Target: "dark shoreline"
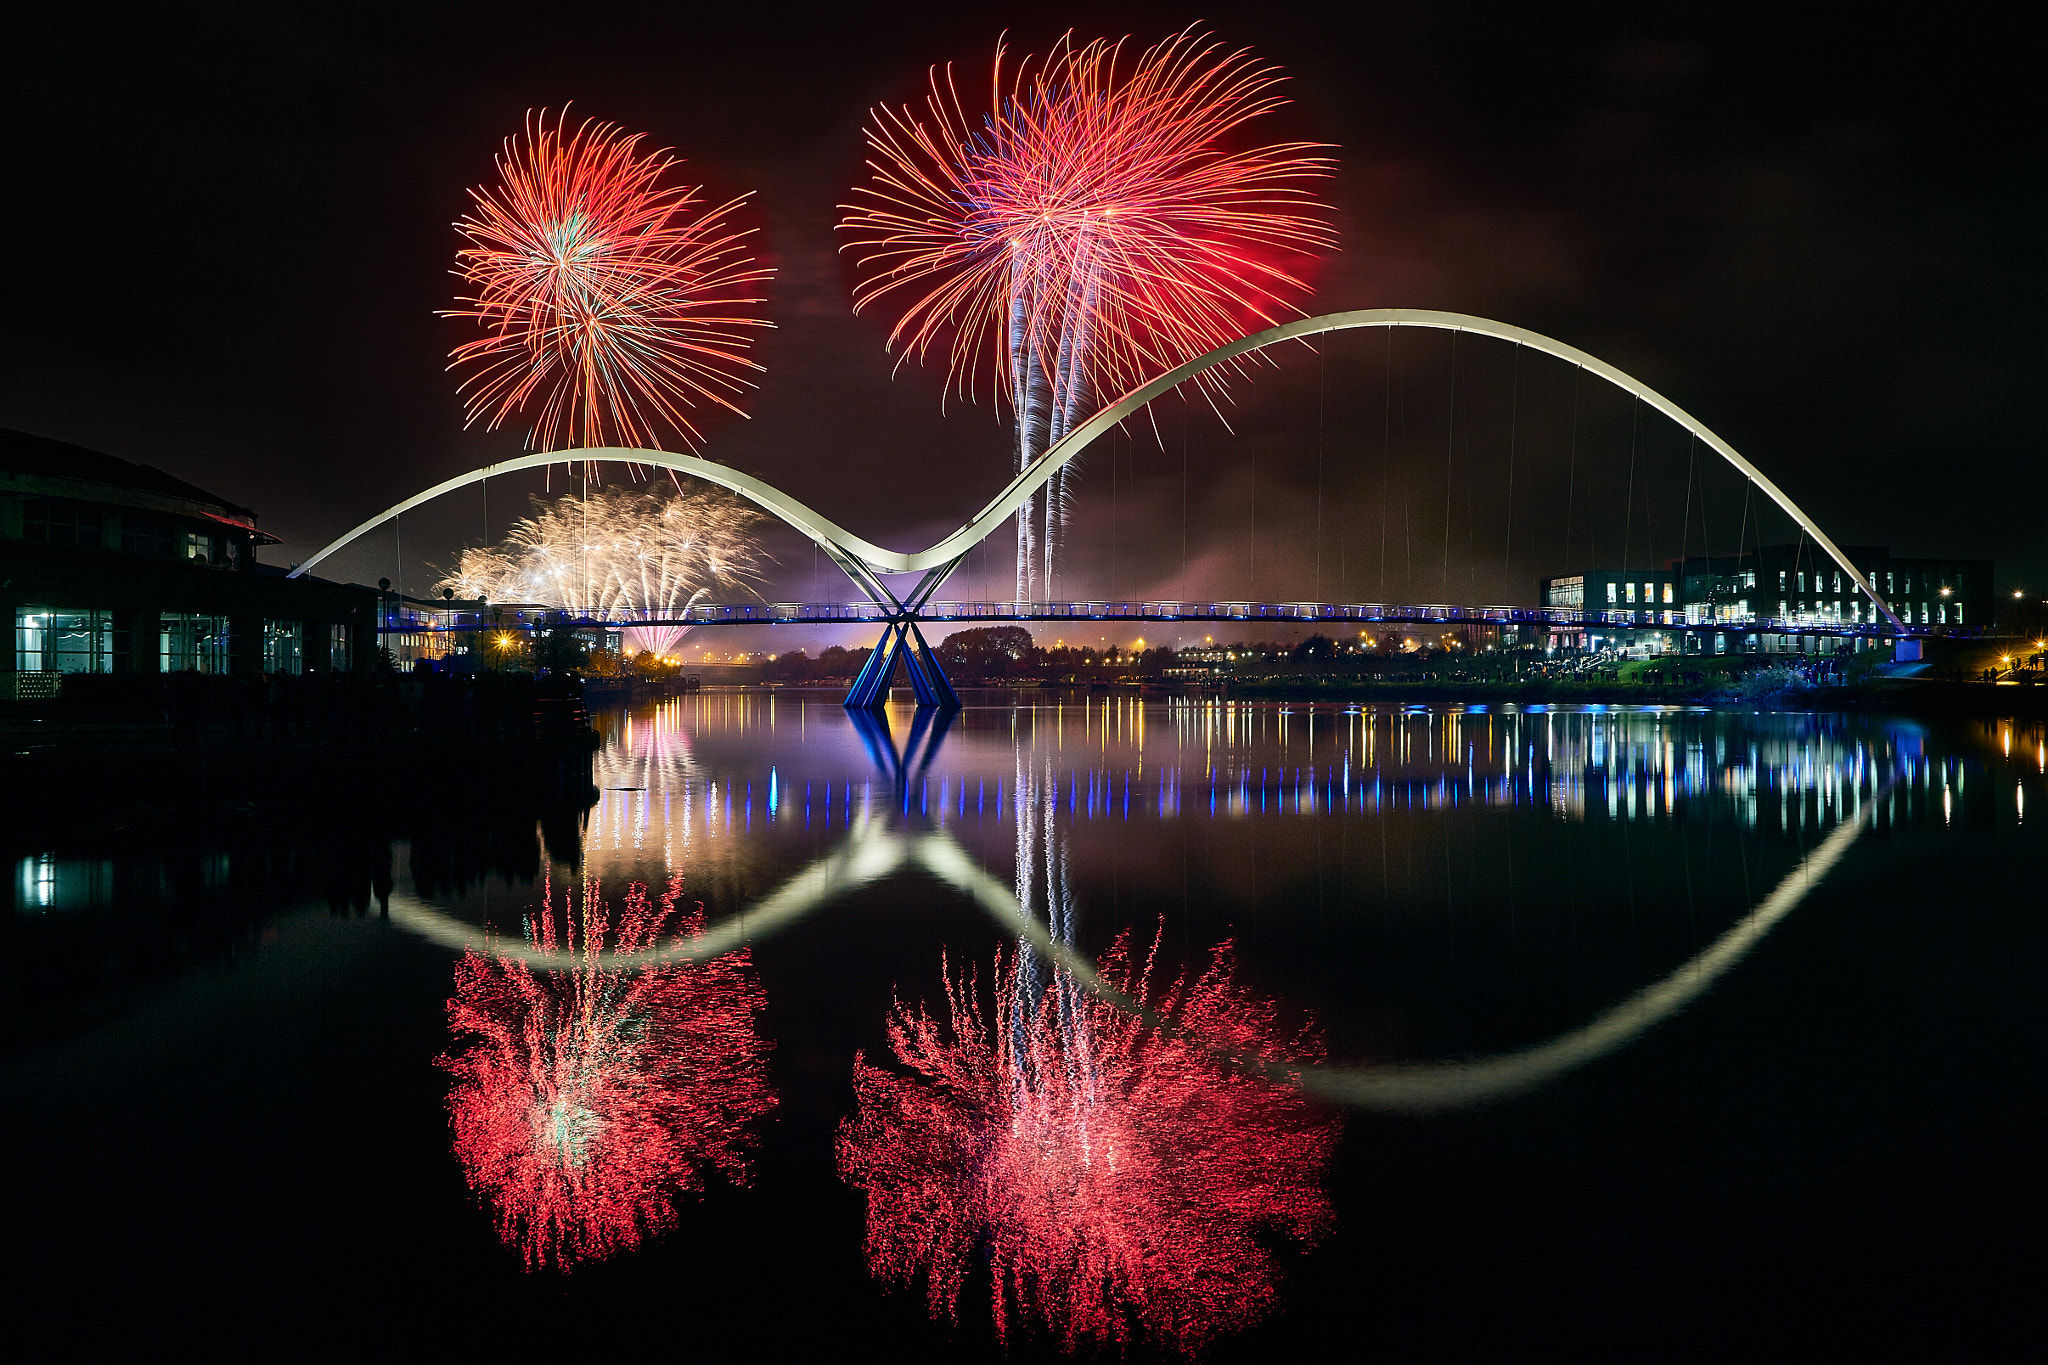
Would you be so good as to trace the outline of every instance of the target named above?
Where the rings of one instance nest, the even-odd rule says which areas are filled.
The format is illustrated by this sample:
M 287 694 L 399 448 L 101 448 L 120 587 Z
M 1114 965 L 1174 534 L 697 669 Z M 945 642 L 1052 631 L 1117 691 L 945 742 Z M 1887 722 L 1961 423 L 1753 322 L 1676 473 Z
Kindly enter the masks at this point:
M 968 705 L 984 704 L 988 694 L 1000 694 L 1007 703 L 1030 704 L 1035 698 L 1058 699 L 1110 695 L 1299 703 L 1358 703 L 1400 705 L 1575 705 L 1684 707 L 1734 711 L 1852 711 L 1914 716 L 2048 716 L 2048 686 L 1919 681 L 1805 687 L 1747 697 L 1722 688 L 1552 681 L 1399 683 L 1306 679 L 1267 679 L 1199 689 L 1149 682 L 1037 684 L 955 682 Z M 744 684 L 705 690 L 801 694 L 807 699 L 843 699 L 845 688 L 828 684 Z M 909 687 L 898 685 L 899 700 L 908 699 Z
M 1539 681 L 1516 683 L 1429 683 L 1399 684 L 1309 680 L 1269 680 L 1232 684 L 1218 695 L 1229 698 L 1283 701 L 1353 701 L 1428 704 L 1557 704 L 1675 706 L 1757 711 L 1864 711 L 1918 715 L 2048 715 L 2048 686 L 2022 686 L 1936 681 L 1890 682 L 1806 687 L 1748 696 L 1723 688 Z

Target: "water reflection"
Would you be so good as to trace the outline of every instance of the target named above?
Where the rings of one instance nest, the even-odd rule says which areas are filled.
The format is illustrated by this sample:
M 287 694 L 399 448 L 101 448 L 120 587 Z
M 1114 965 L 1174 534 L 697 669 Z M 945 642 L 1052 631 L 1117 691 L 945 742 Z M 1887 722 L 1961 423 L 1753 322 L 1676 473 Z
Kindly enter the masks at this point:
M 753 1121 L 775 1104 L 767 1079 L 767 1045 L 756 1024 L 764 999 L 745 948 L 709 960 L 624 968 L 604 962 L 606 952 L 634 953 L 701 935 L 701 912 L 680 913 L 681 877 L 656 898 L 636 883 L 615 913 L 591 878 L 557 902 L 550 891 L 527 917 L 523 934 L 532 949 L 575 965 L 540 972 L 485 945 L 459 960 L 447 1015 L 456 1042 L 440 1062 L 456 1079 L 448 1101 L 456 1151 L 470 1185 L 488 1201 L 501 1239 L 519 1248 L 529 1269 L 574 1264 L 625 1249 L 675 1225 L 678 1199 L 699 1189 L 712 1169 L 741 1184 L 748 1178 Z
M 1320 1059 L 1320 1043 L 1311 1030 L 1284 1032 L 1270 1003 L 1254 999 L 1236 983 L 1230 946 L 1218 947 L 1202 974 L 1161 988 L 1153 955 L 1135 966 L 1122 940 L 1099 970 L 1118 997 L 1138 1002 L 1143 1013 L 1116 1008 L 1108 996 L 1032 988 L 1023 952 L 997 955 L 991 1009 L 972 975 L 947 974 L 945 1018 L 902 1004 L 888 1024 L 888 1044 L 901 1071 L 855 1061 L 855 1111 L 841 1128 L 837 1146 L 840 1173 L 868 1196 L 866 1250 L 871 1271 L 888 1282 L 922 1281 L 933 1316 L 952 1318 L 972 1267 L 987 1263 L 996 1333 L 1006 1340 L 1028 1321 L 1046 1329 L 1066 1348 L 1130 1343 L 1135 1336 L 1189 1354 L 1260 1316 L 1273 1300 L 1283 1248 L 1312 1245 L 1334 1220 L 1324 1178 L 1338 1135 L 1337 1121 L 1298 1093 L 1216 1060 L 1216 1045 L 1280 1065 Z M 1172 1032 L 1149 1026 L 1148 1016 L 1173 1021 Z
M 1786 913 L 1865 830 L 1952 821 L 1966 804 L 1985 817 L 1992 790 L 1963 755 L 1933 753 L 1920 726 L 1821 716 L 1750 718 L 1670 710 L 1492 713 L 1403 712 L 1219 705 L 1164 707 L 1172 747 L 1147 741 L 1142 707 L 1097 705 L 1004 713 L 1009 734 L 976 735 L 972 712 L 950 766 L 933 764 L 944 731 L 917 728 L 898 749 L 886 723 L 838 712 L 800 723 L 796 746 L 779 750 L 757 714 L 731 728 L 755 731 L 744 759 L 758 770 L 703 767 L 694 755 L 683 711 L 670 704 L 641 719 L 599 760 L 605 790 L 585 839 L 585 869 L 630 870 L 657 856 L 665 872 L 689 867 L 699 889 L 765 857 L 777 819 L 829 837 L 827 850 L 769 892 L 744 898 L 698 936 L 607 952 L 610 966 L 705 960 L 782 930 L 851 891 L 911 867 L 960 889 L 1016 938 L 1013 1030 L 1035 1018 L 1048 991 L 1058 1017 L 1075 1018 L 1074 990 L 1106 990 L 1076 943 L 1078 909 L 1071 839 L 1092 820 L 1233 822 L 1256 816 L 1386 819 L 1392 812 L 1523 809 L 1572 821 L 1669 822 L 1693 812 L 1790 843 L 1789 869 L 1775 889 L 1744 899 L 1723 937 L 1667 977 L 1703 983 Z M 450 947 L 467 947 L 476 931 L 436 907 L 396 893 L 392 918 Z M 874 765 L 858 783 L 818 753 L 818 733 L 854 736 Z M 493 950 L 537 968 L 576 966 L 576 955 L 532 942 Z M 984 845 L 991 826 L 1007 830 L 1008 885 L 1000 884 Z M 1069 730 L 1093 763 L 1070 766 Z M 987 749 L 1002 753 L 1008 771 L 987 771 Z M 2014 817 L 2024 819 L 2024 780 L 2011 800 Z
M 885 878 L 905 900 L 936 882 L 995 921 L 1009 946 L 968 973 L 949 969 L 941 1008 L 904 1005 L 886 1023 L 886 1052 L 855 1066 L 856 1106 L 837 1139 L 840 1171 L 868 1198 L 868 1261 L 882 1280 L 922 1283 L 933 1313 L 948 1316 L 984 1266 L 999 1333 L 1036 1323 L 1066 1347 L 1147 1341 L 1189 1352 L 1257 1317 L 1272 1297 L 1283 1248 L 1311 1245 L 1330 1224 L 1324 1178 L 1338 1126 L 1320 1105 L 1409 1112 L 1484 1103 L 1540 1087 L 1636 1041 L 1692 1004 L 1755 949 L 1872 832 L 2024 818 L 2027 784 L 2040 785 L 2039 730 L 1984 729 L 1982 746 L 1933 745 L 1920 725 L 1835 716 L 1748 717 L 1672 710 L 1524 712 L 1099 704 L 964 713 L 952 728 L 889 721 L 725 697 L 627 717 L 598 763 L 601 794 L 582 841 L 585 875 L 687 875 L 718 909 L 688 934 L 530 932 L 464 960 L 485 1001 L 514 1001 L 558 1022 L 489 1032 L 509 1116 L 480 1119 L 465 1164 L 531 1262 L 568 1262 L 617 1249 L 673 1220 L 674 1199 L 716 1155 L 681 1156 L 682 1174 L 650 1173 L 637 1156 L 595 1176 L 597 1132 L 627 1132 L 577 1087 L 610 1056 L 639 1057 L 643 1032 L 584 1010 L 585 997 L 626 998 L 639 980 L 729 967 L 730 956 Z M 1452 879 L 1450 830 L 1521 828 L 1538 853 L 1506 893 L 1540 906 L 1566 903 L 1577 867 L 1637 925 L 1634 877 L 1667 904 L 1711 884 L 1734 894 L 1683 950 L 1498 1046 L 1419 1047 L 1388 1057 L 1357 1031 L 1334 1062 L 1315 1037 L 1278 1028 L 1279 1005 L 1358 1012 L 1373 986 L 1256 995 L 1238 983 L 1229 946 L 1193 966 L 1088 950 L 1081 918 L 1099 910 L 1103 878 L 1173 838 L 1200 852 L 1227 905 L 1244 830 L 1280 831 L 1282 887 L 1297 856 L 1320 878 L 1326 833 L 1341 851 L 1348 827 L 1374 830 L 1385 901 L 1388 829 L 1439 829 L 1445 858 L 1410 877 Z M 451 947 L 474 942 L 476 926 L 396 891 L 392 920 Z M 687 1152 L 702 1123 L 663 1116 Z M 1112 903 L 1103 942 L 1131 927 Z M 2011 779 L 1985 771 L 1995 749 Z

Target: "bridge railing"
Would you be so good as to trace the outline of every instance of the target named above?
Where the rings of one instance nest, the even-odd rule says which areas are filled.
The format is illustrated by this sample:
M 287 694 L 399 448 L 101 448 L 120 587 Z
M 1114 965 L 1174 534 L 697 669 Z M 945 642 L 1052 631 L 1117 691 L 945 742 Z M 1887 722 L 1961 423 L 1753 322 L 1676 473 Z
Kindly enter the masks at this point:
M 1593 610 L 1560 607 L 1466 606 L 1450 604 L 1191 602 L 1000 602 L 933 602 L 918 613 L 927 622 L 1014 622 L 1078 620 L 1287 622 L 1409 626 L 1474 624 L 1728 632 L 1888 637 L 1899 633 L 1890 623 L 1841 619 L 1818 613 L 1701 620 L 1689 619 L 1686 608 L 1646 607 Z M 455 607 L 446 609 L 386 608 L 378 626 L 383 633 L 467 632 L 503 626 L 518 629 L 629 629 L 638 625 L 867 624 L 887 621 L 887 610 L 873 603 L 783 603 L 697 604 L 686 610 L 587 613 L 515 603 L 493 608 Z M 1908 626 L 1909 635 L 1979 636 L 1986 629 L 1936 624 Z

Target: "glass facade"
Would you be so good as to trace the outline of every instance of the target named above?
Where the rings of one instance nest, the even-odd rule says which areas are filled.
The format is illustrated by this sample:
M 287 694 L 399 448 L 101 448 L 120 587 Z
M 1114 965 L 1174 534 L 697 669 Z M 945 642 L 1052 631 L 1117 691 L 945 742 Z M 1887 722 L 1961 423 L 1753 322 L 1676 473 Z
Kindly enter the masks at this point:
M 178 613 L 162 613 L 160 619 L 159 668 L 165 673 L 192 671 L 211 674 L 225 674 L 229 668 L 227 617 Z
M 265 672 L 297 675 L 303 671 L 302 625 L 299 621 L 272 619 L 266 619 L 263 626 L 264 654 L 263 668 Z
M 21 607 L 16 610 L 16 669 L 21 672 L 105 673 L 113 671 L 116 649 L 111 611 L 32 607 Z
M 126 553 L 165 556 L 171 555 L 175 539 L 175 533 L 169 518 L 145 513 L 130 512 L 122 515 L 122 548 Z
M 101 544 L 103 521 L 101 509 L 90 504 L 58 498 L 31 498 L 23 504 L 23 540 L 44 544 L 96 547 Z
M 105 907 L 114 903 L 115 873 L 113 859 L 60 858 L 48 852 L 21 858 L 16 865 L 15 910 L 29 913 Z

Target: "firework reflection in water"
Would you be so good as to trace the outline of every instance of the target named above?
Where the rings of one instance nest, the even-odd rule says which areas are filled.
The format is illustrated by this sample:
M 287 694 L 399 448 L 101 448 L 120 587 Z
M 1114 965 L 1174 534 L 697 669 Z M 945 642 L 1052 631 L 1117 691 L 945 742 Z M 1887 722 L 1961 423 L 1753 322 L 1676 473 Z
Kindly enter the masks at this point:
M 448 1012 L 456 1044 L 439 1062 L 456 1077 L 449 1101 L 455 1149 L 470 1185 L 488 1200 L 502 1240 L 521 1249 L 529 1270 L 551 1265 L 565 1269 L 630 1247 L 675 1225 L 677 1200 L 700 1189 L 712 1167 L 739 1184 L 748 1180 L 753 1121 L 775 1105 L 756 1019 L 765 1001 L 745 950 L 702 963 L 677 962 L 636 969 L 602 965 L 601 952 L 635 952 L 702 932 L 702 913 L 679 914 L 680 876 L 656 899 L 639 883 L 631 887 L 615 920 L 593 878 L 555 907 L 550 887 L 525 929 L 535 949 L 581 954 L 586 965 L 547 972 L 471 950 L 458 964 Z
M 908 1075 L 855 1061 L 856 1113 L 842 1125 L 837 1147 L 841 1174 L 868 1194 L 867 1256 L 874 1274 L 901 1283 L 923 1276 L 933 1317 L 952 1317 L 969 1268 L 981 1254 L 989 1260 L 996 1331 L 1007 1341 L 1022 1319 L 1038 1318 L 1067 1347 L 1128 1342 L 1140 1334 L 1188 1355 L 1261 1316 L 1273 1298 L 1283 1240 L 1310 1246 L 1333 1222 L 1323 1180 L 1340 1131 L 1337 1120 L 1294 1091 L 1228 1067 L 1206 1050 L 1218 1047 L 1297 1063 L 1321 1060 L 1321 1042 L 1311 1029 L 1283 1038 L 1274 1009 L 1236 986 L 1231 945 L 1221 945 L 1200 977 L 1158 990 L 1153 960 L 1137 969 L 1121 940 L 1102 965 L 1113 986 L 1174 1023 L 1163 1032 L 1078 990 L 1031 991 L 1029 963 L 998 955 L 994 1013 L 985 1013 L 975 982 L 947 972 L 947 1023 L 900 1003 L 889 1025 L 890 1047 Z M 1037 996 L 1025 1029 L 1012 1028 L 1023 991 Z

